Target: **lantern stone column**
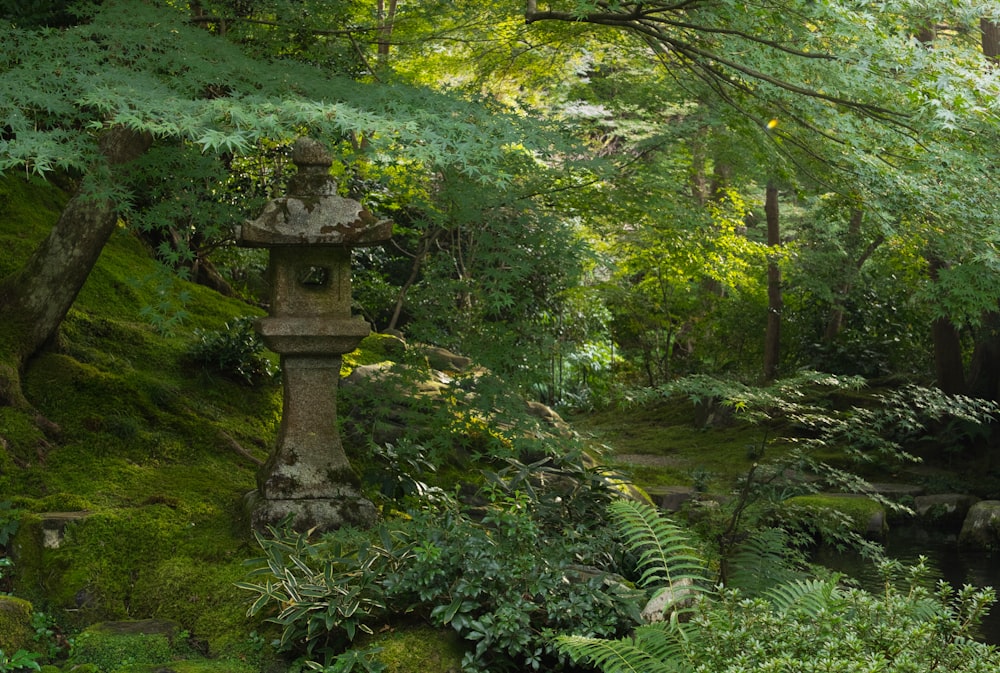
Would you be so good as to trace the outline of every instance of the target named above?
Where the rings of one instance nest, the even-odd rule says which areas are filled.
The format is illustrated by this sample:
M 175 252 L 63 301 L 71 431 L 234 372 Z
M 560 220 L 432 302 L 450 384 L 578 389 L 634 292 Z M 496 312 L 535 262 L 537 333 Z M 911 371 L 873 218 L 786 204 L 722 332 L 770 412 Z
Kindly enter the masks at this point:
M 356 201 L 340 197 L 329 171 L 333 161 L 322 143 L 303 137 L 294 144 L 292 158 L 299 170 L 289 183 L 288 196 L 270 201 L 256 220 L 243 223 L 240 245 L 269 248 L 268 276 L 271 288 L 270 316 L 258 320 L 255 327 L 266 345 L 281 356 L 284 396 L 282 416 L 275 449 L 258 475 L 258 488 L 250 497 L 251 523 L 256 528 L 277 523 L 292 514 L 295 529 L 334 529 L 346 524 L 369 525 L 375 521 L 375 506 L 361 495 L 359 481 L 344 452 L 337 425 L 337 394 L 342 355 L 353 350 L 371 329 L 362 318 L 351 315 L 350 248 L 378 244 L 391 237 L 392 222 L 377 220 Z

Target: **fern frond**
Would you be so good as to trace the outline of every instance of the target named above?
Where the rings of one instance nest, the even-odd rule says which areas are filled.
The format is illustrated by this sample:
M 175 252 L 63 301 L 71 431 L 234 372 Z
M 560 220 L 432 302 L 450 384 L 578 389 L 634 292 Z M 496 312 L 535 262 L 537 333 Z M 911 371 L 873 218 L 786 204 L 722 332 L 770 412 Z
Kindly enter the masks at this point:
M 684 623 L 674 620 L 636 627 L 634 634 L 634 641 L 641 650 L 648 653 L 671 670 L 682 671 L 688 669 L 682 664 L 685 660 L 685 653 L 684 644 L 698 637 L 698 630 L 688 628 L 690 623 Z
M 826 580 L 819 580 L 813 579 L 788 582 L 774 587 L 764 593 L 764 597 L 768 600 L 779 614 L 785 614 L 796 612 L 814 616 L 821 612 L 830 610 L 839 604 L 844 595 L 838 586 L 837 578 Z
M 741 590 L 741 594 L 752 597 L 756 596 L 777 585 L 806 578 L 806 574 L 799 567 L 800 556 L 790 545 L 788 533 L 781 528 L 769 528 L 753 532 L 752 536 L 743 541 L 728 560 L 728 572 L 725 583 L 727 587 Z
M 558 636 L 555 641 L 560 652 L 568 655 L 575 661 L 583 660 L 596 666 L 604 673 L 678 673 L 682 669 L 644 650 L 632 640 L 607 640 L 577 636 Z
M 647 504 L 628 500 L 618 500 L 609 505 L 609 512 L 621 528 L 627 544 L 639 556 L 638 569 L 641 573 L 638 585 L 645 586 L 664 584 L 673 587 L 679 583 L 702 588 L 709 584 L 706 564 L 689 542 L 689 537 L 686 531 L 671 521 L 659 510 Z

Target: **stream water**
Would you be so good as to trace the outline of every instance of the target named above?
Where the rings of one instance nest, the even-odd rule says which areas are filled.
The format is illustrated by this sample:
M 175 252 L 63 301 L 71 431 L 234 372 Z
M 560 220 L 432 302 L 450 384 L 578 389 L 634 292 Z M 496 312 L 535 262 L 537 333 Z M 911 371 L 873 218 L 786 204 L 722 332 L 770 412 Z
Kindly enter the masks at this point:
M 943 579 L 956 588 L 968 584 L 979 587 L 992 586 L 1000 592 L 1000 553 L 975 552 L 959 549 L 956 535 L 920 529 L 913 527 L 893 527 L 885 544 L 886 551 L 889 556 L 910 565 L 916 564 L 921 555 L 926 557 L 932 580 Z M 873 564 L 859 555 L 820 549 L 815 556 L 815 561 L 856 579 L 864 589 L 877 592 L 882 592 L 882 580 Z M 1000 600 L 984 620 L 980 630 L 981 639 L 989 644 L 1000 645 Z

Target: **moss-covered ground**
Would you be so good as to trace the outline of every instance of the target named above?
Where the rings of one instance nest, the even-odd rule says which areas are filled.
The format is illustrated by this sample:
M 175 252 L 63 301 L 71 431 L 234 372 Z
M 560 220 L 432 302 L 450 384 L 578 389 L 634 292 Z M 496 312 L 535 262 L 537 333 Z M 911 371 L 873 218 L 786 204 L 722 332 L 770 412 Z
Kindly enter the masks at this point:
M 666 401 L 626 410 L 613 409 L 570 417 L 575 429 L 591 437 L 595 443 L 612 445 L 605 458 L 614 466 L 629 475 L 636 483 L 646 486 L 680 485 L 694 486 L 699 490 L 730 490 L 737 476 L 747 473 L 766 435 L 760 426 L 734 420 L 719 427 L 707 428 L 697 422 L 695 405 L 685 401 Z
M 142 243 L 123 228 L 115 233 L 65 322 L 56 345 L 30 363 L 23 377 L 23 390 L 36 410 L 60 429 L 43 434 L 30 414 L 0 407 L 0 501 L 9 502 L 22 521 L 11 547 L 16 553 L 12 589 L 40 610 L 57 616 L 68 630 L 101 620 L 158 617 L 176 620 L 218 652 L 239 648 L 253 626 L 245 621 L 245 598 L 232 584 L 246 574 L 241 561 L 254 554 L 254 544 L 242 520 L 241 501 L 254 486 L 257 464 L 248 456 L 265 459 L 280 415 L 280 388 L 275 382 L 252 388 L 204 370 L 190 363 L 189 351 L 200 330 L 217 330 L 234 317 L 261 312 L 248 304 L 178 280 L 170 289 L 173 305 L 165 305 L 158 270 Z M 50 186 L 9 176 L 0 181 L 0 274 L 16 269 L 54 222 L 66 197 Z M 67 527 L 60 548 L 42 547 L 46 512 L 87 512 Z M 150 315 L 177 316 L 183 311 L 180 322 L 150 319 Z

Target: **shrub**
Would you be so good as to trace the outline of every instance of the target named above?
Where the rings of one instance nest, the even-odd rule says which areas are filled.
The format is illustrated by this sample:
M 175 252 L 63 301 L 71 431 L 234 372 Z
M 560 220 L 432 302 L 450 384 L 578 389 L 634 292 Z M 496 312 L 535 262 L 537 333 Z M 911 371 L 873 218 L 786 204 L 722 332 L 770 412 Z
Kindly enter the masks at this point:
M 989 646 L 973 641 L 975 628 L 995 598 L 993 590 L 968 587 L 957 590 L 942 582 L 935 590 L 925 588 L 926 568 L 920 565 L 907 571 L 897 562 L 881 562 L 885 591 L 880 596 L 839 585 L 836 577 L 825 580 L 801 579 L 774 585 L 755 599 L 744 598 L 738 591 L 726 589 L 702 594 L 684 620 L 674 619 L 641 626 L 628 638 L 613 640 L 567 635 L 556 638 L 559 649 L 575 659 L 590 662 L 607 673 L 643 670 L 700 673 L 821 673 L 875 670 L 885 673 L 899 673 L 945 671 L 956 673 L 999 670 L 1000 654 Z M 654 514 L 642 534 L 628 538 L 631 545 L 647 550 L 647 573 L 655 572 L 648 549 L 661 548 L 673 533 L 671 527 L 661 529 Z M 671 555 L 658 559 L 663 572 L 676 562 Z M 617 512 L 611 512 L 623 525 L 629 521 Z
M 417 513 L 408 532 L 414 544 L 412 560 L 397 574 L 389 579 L 388 588 L 396 604 L 428 612 L 432 624 L 450 627 L 473 645 L 463 661 L 463 671 L 484 671 L 562 670 L 562 662 L 551 642 L 553 634 L 569 631 L 594 635 L 610 635 L 624 632 L 638 621 L 637 592 L 612 575 L 595 554 L 601 547 L 599 530 L 591 530 L 591 548 L 575 535 L 551 536 L 536 517 L 529 497 L 523 493 L 507 494 L 493 490 L 490 504 L 480 521 L 455 508 L 445 512 L 438 509 Z
M 249 613 L 264 614 L 283 627 L 282 646 L 307 658 L 323 657 L 326 667 L 356 655 L 345 651 L 359 632 L 370 632 L 391 615 L 410 614 L 454 631 L 470 645 L 462 664 L 465 671 L 563 670 L 566 661 L 555 649 L 552 636 L 565 632 L 614 637 L 638 623 L 638 593 L 614 573 L 619 570 L 612 531 L 585 501 L 607 502 L 607 483 L 555 477 L 554 467 L 540 480 L 543 465 L 528 466 L 513 461 L 507 470 L 490 475 L 489 483 L 477 496 L 480 506 L 468 507 L 442 491 L 403 518 L 386 523 L 367 538 L 346 529 L 310 541 L 308 535 L 273 529 L 269 537 L 258 537 L 266 556 L 253 561 L 250 578 L 237 586 L 257 594 Z
M 196 332 L 198 339 L 189 351 L 189 356 L 193 362 L 212 372 L 218 373 L 250 386 L 258 385 L 271 379 L 274 375 L 273 364 L 264 351 L 264 345 L 254 329 L 252 316 L 244 316 L 228 322 L 222 330 L 206 332 L 200 330 Z

